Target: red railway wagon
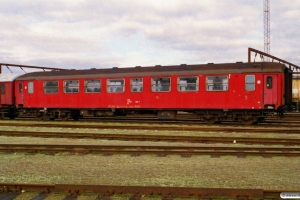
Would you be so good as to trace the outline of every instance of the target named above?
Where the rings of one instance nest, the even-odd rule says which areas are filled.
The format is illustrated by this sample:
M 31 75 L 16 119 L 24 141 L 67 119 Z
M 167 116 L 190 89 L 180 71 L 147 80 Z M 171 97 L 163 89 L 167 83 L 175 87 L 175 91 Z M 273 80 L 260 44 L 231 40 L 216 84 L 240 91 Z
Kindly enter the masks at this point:
M 15 109 L 14 108 L 15 103 L 14 88 L 14 80 L 21 75 L 16 74 L 0 74 L 0 117 L 1 119 L 5 117 L 5 116 L 13 118 Z M 10 112 L 13 115 L 9 115 Z
M 70 118 L 77 119 L 86 116 L 102 117 L 107 116 L 152 114 L 160 118 L 166 118 L 175 119 L 178 111 L 188 112 L 209 123 L 220 121 L 240 121 L 246 124 L 250 124 L 258 120 L 262 120 L 270 113 L 277 112 L 281 114 L 286 106 L 291 103 L 291 82 L 291 72 L 282 63 L 239 63 L 217 64 L 164 66 L 123 68 L 57 71 L 28 73 L 17 78 L 14 86 L 19 89 L 16 93 L 16 106 L 21 112 L 41 118 L 48 118 L 53 119 L 57 118 L 66 119 Z

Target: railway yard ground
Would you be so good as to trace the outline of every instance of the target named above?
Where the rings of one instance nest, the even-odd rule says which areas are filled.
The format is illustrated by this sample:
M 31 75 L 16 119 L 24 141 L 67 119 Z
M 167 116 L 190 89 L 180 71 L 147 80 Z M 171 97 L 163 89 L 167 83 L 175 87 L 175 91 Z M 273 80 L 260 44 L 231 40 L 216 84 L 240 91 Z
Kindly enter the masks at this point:
M 71 184 L 88 185 L 150 186 L 175 187 L 220 188 L 260 189 L 269 190 L 300 190 L 299 182 L 300 178 L 300 154 L 290 156 L 286 155 L 282 156 L 280 154 L 269 156 L 245 154 L 245 156 L 214 154 L 181 154 L 129 153 L 85 153 L 81 151 L 46 152 L 40 151 L 19 152 L 13 150 L 9 152 L 0 150 L 0 182 L 5 183 Z M 56 121 L 39 122 L 35 121 L 18 121 L 2 120 L 0 124 L 0 144 L 14 144 L 90 145 L 115 146 L 117 151 L 119 146 L 134 145 L 138 146 L 197 147 L 212 147 L 216 149 L 220 147 L 291 148 L 299 148 L 300 132 L 299 121 L 284 121 L 280 123 L 273 122 L 251 126 L 243 126 L 236 124 L 220 124 L 210 125 L 200 124 L 154 123 L 116 122 L 98 122 L 80 121 L 75 123 L 71 121 L 66 122 Z M 49 135 L 42 137 L 38 135 L 12 135 L 18 133 L 58 133 L 58 135 Z M 33 198 L 37 193 L 26 193 L 15 199 L 22 199 Z M 95 193 L 90 195 L 80 195 L 77 199 L 96 199 Z M 63 194 L 49 194 L 48 199 L 63 199 Z M 139 138 L 129 137 L 137 135 L 142 136 L 153 136 L 156 138 Z M 163 139 L 163 136 L 184 137 L 180 139 Z M 252 142 L 240 142 L 241 138 L 253 138 Z M 85 134 L 105 135 L 99 138 L 94 136 L 84 137 Z M 208 140 L 208 137 L 221 138 L 221 141 Z M 275 139 L 284 139 L 286 143 L 276 143 Z M 191 137 L 204 137 L 191 142 Z M 271 140 L 267 142 L 258 142 L 262 138 Z M 121 135 L 122 137 L 110 138 L 109 135 Z M 285 153 L 299 151 L 287 149 Z M 73 135 L 65 136 L 70 133 L 81 135 L 78 137 Z M 122 199 L 123 197 L 114 196 L 114 199 Z M 225 142 L 226 138 L 230 138 L 229 142 Z

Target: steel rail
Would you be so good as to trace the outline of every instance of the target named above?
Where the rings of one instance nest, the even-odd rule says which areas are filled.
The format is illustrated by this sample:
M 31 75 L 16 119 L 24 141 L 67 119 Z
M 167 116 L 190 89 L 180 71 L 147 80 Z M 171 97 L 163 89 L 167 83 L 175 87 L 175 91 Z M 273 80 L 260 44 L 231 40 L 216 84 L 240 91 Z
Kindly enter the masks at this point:
M 199 121 L 199 119 L 190 118 L 186 119 L 181 119 L 181 118 L 174 120 L 164 120 L 152 118 L 136 118 L 116 117 L 114 118 L 88 118 L 80 119 L 80 121 L 76 121 L 73 123 L 92 122 L 100 122 L 104 123 L 113 122 L 137 123 L 148 124 L 169 124 L 188 125 L 200 125 L 209 126 L 205 122 Z M 287 115 L 287 116 L 283 118 L 275 117 L 271 117 L 267 119 L 266 120 L 254 125 L 256 127 L 261 126 L 265 126 L 263 125 L 272 123 L 270 124 L 278 123 L 280 124 L 285 123 L 287 124 L 300 122 L 300 116 L 293 116 Z M 38 121 L 34 118 L 16 118 L 15 121 L 22 121 L 41 122 L 39 121 Z M 233 125 L 245 126 L 241 124 L 236 122 L 223 122 L 217 125 L 221 126 L 230 124 Z M 300 124 L 295 124 L 294 123 L 295 127 L 300 127 Z M 59 120 L 55 120 L 57 121 L 50 121 L 53 122 L 62 122 Z
M 299 193 L 299 191 L 287 190 L 274 190 L 252 189 L 241 189 L 219 188 L 206 188 L 184 187 L 170 187 L 148 186 L 121 186 L 99 185 L 78 185 L 56 184 L 35 184 L 13 183 L 0 183 L 0 194 L 7 195 L 14 193 L 18 195 L 28 192 L 40 192 L 39 196 L 42 194 L 47 195 L 52 192 L 55 193 L 59 193 L 71 196 L 77 196 L 82 194 L 89 193 L 100 194 L 96 199 L 110 199 L 110 196 L 117 195 L 131 195 L 137 199 L 141 199 L 142 195 L 145 196 L 161 196 L 165 199 L 172 199 L 176 197 L 194 197 L 202 199 L 222 198 L 245 199 L 279 199 L 281 193 L 286 192 L 293 193 Z
M 227 143 L 250 144 L 258 144 L 279 145 L 300 145 L 300 139 L 282 138 L 266 138 L 232 137 L 216 137 L 194 136 L 185 136 L 163 135 L 152 135 L 130 134 L 115 134 L 85 133 L 80 133 L 58 132 L 39 132 L 17 131 L 0 131 L 0 136 L 17 136 L 22 137 L 26 136 L 35 137 L 68 138 L 82 138 L 95 139 L 118 140 L 124 140 L 153 141 L 158 141 L 177 142 L 181 142 L 204 143 Z
M 300 147 L 248 147 L 244 146 L 240 147 L 228 146 L 181 146 L 145 145 L 67 145 L 45 144 L 0 144 L 0 152 L 18 152 L 41 153 L 62 153 L 66 152 L 73 153 L 90 154 L 88 153 L 97 154 L 131 154 L 135 155 L 146 154 L 169 155 L 169 154 L 178 155 L 236 155 L 240 156 L 253 155 L 281 156 L 300 156 Z
M 31 123 L 30 124 L 26 123 L 1 123 L 0 121 L 0 126 L 6 126 L 29 127 L 51 127 L 58 128 L 56 127 L 63 128 L 77 128 L 100 129 L 116 129 L 139 130 L 162 130 L 175 131 L 173 130 L 180 131 L 199 131 L 208 132 L 206 131 L 215 132 L 240 132 L 263 133 L 275 133 L 296 134 L 300 134 L 300 129 L 292 129 L 291 127 L 287 127 L 280 129 L 276 128 L 276 129 L 256 127 L 229 127 L 225 126 L 219 127 L 203 126 L 199 127 L 183 126 L 175 126 L 177 127 L 165 125 L 163 126 L 144 126 L 120 125 L 122 126 L 116 125 L 93 125 L 71 124 L 73 125 L 68 124 L 54 123 L 49 124 Z

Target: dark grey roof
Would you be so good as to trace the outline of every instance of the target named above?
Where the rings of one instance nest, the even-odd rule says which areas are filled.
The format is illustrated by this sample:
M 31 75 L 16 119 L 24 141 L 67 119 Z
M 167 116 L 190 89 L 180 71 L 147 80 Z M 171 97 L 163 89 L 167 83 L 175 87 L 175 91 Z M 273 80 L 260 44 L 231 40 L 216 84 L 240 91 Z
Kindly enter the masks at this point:
M 22 75 L 16 80 L 42 80 L 86 78 L 101 78 L 105 77 L 110 78 L 125 77 L 152 76 L 169 76 L 177 74 L 177 75 L 202 74 L 220 74 L 243 73 L 270 72 L 282 72 L 286 69 L 285 65 L 278 63 L 267 62 L 253 63 L 243 63 L 238 63 L 212 64 L 179 65 L 167 66 L 163 66 L 141 67 L 140 66 L 127 68 L 120 68 L 98 69 L 74 70 L 53 71 L 43 72 L 35 72 Z

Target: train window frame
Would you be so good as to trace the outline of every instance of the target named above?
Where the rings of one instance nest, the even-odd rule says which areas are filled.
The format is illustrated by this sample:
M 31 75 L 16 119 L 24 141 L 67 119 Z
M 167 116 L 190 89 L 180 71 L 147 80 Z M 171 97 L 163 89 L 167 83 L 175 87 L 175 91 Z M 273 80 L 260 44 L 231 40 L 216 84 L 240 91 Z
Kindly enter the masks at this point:
M 143 78 L 131 78 L 130 80 L 130 84 L 131 92 L 143 92 Z M 136 82 L 133 81 L 136 80 Z
M 170 92 L 171 90 L 171 77 L 152 77 L 151 80 L 151 91 L 154 92 Z M 153 83 L 154 79 L 169 79 L 169 83 L 168 84 L 162 83 L 163 84 L 159 83 Z M 163 89 L 168 86 L 168 90 L 163 90 Z M 157 89 L 161 89 L 161 90 L 157 90 Z
M 28 94 L 33 94 L 34 92 L 34 82 L 33 81 L 29 81 L 28 84 Z
M 121 93 L 125 92 L 125 79 L 123 78 L 116 78 L 112 79 L 107 79 L 106 84 L 107 82 L 107 92 L 110 93 Z M 121 83 L 120 85 L 111 85 L 113 84 L 110 84 L 114 82 L 116 84 L 119 82 Z M 115 90 L 113 89 L 114 87 L 115 89 Z
M 57 94 L 59 91 L 59 82 L 57 81 L 45 81 L 43 82 L 44 94 Z M 47 83 L 58 83 L 55 85 L 50 86 L 48 85 L 47 87 Z
M 245 78 L 245 90 L 248 91 L 254 91 L 255 89 L 255 77 L 256 79 L 255 75 L 246 75 Z M 253 77 L 253 82 L 251 79 L 250 81 L 246 79 L 249 77 Z M 250 87 L 247 86 L 254 86 L 249 88 Z
M 1 86 L 1 94 L 5 94 L 5 83 L 2 83 Z
M 214 92 L 216 91 L 221 92 L 225 92 L 229 90 L 229 79 L 228 75 L 219 75 L 217 76 L 206 76 L 206 91 L 210 92 Z M 220 77 L 226 77 L 226 79 L 224 80 L 228 81 L 224 83 L 222 79 L 222 82 L 214 82 L 214 78 L 216 79 Z M 209 79 L 212 78 L 213 78 L 211 83 L 210 81 L 209 83 Z M 221 84 L 221 87 L 219 87 L 220 86 Z M 225 85 L 225 90 L 224 88 Z M 218 87 L 217 86 L 218 84 Z M 219 89 L 220 88 L 222 89 Z
M 80 84 L 79 80 L 64 80 L 63 84 L 64 86 L 64 93 L 68 94 L 72 93 L 70 94 L 74 93 L 72 94 L 76 93 L 79 93 L 80 89 Z M 66 84 L 74 84 L 74 82 L 76 83 L 77 81 L 77 84 L 75 85 L 70 86 Z
M 99 79 L 87 79 L 89 80 L 85 80 L 84 83 L 84 89 L 85 93 L 98 93 L 102 92 L 102 81 Z M 90 81 L 92 81 L 92 83 L 96 81 L 97 82 L 99 82 L 99 85 L 93 85 L 95 86 L 90 85 L 89 87 L 88 82 Z M 88 90 L 90 89 L 91 91 Z M 98 86 L 100 87 L 97 87 Z
M 177 90 L 180 92 L 195 92 L 199 91 L 199 77 L 197 76 L 185 76 L 183 77 L 178 77 L 177 80 Z M 196 78 L 196 82 L 194 83 L 189 83 L 187 82 L 185 83 L 181 82 L 185 80 L 179 80 L 182 79 L 190 79 L 192 78 Z M 195 86 L 195 89 L 193 90 L 191 90 L 191 86 Z
M 19 83 L 18 87 L 19 91 L 19 93 L 22 93 L 23 91 L 23 83 Z
M 272 76 L 267 76 L 266 79 L 266 88 L 268 89 L 272 89 L 273 84 L 273 80 Z

